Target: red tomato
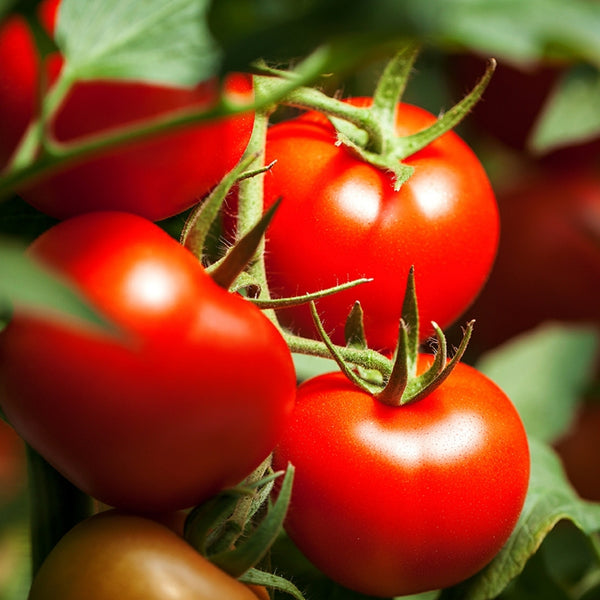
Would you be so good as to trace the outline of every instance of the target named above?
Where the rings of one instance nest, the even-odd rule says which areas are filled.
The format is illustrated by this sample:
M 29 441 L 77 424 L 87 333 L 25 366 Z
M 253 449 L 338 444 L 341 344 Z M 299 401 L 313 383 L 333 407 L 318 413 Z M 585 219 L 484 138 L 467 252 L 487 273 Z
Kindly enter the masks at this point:
M 576 419 L 570 431 L 556 443 L 556 449 L 562 460 L 567 476 L 579 494 L 585 499 L 596 502 L 600 502 L 600 480 L 598 476 L 600 472 L 600 441 L 598 433 L 600 429 L 600 405 L 596 399 L 582 404 Z
M 595 323 L 600 328 L 600 304 L 598 300 L 598 282 L 600 278 L 600 174 L 591 170 L 571 169 L 562 173 L 554 169 L 546 170 L 523 181 L 514 188 L 498 196 L 503 232 L 500 242 L 497 259 L 487 284 L 469 314 L 477 320 L 477 332 L 472 341 L 473 349 L 486 350 L 545 321 L 552 320 Z
M 418 290 L 422 338 L 432 333 L 431 319 L 444 328 L 459 317 L 472 301 L 485 281 L 495 256 L 498 237 L 498 216 L 494 195 L 482 166 L 470 149 L 451 131 L 404 161 L 414 167 L 414 175 L 395 193 L 389 174 L 367 164 L 336 143 L 335 131 L 322 115 L 310 113 L 305 116 L 276 125 L 268 133 L 266 162 L 277 161 L 265 179 L 265 202 L 268 207 L 280 196 L 284 199 L 267 235 L 266 260 L 269 282 L 275 296 L 288 296 L 310 292 L 361 277 L 372 277 L 374 281 L 319 301 L 318 307 L 326 328 L 337 343 L 343 343 L 343 324 L 355 300 L 360 300 L 365 312 L 365 327 L 369 347 L 380 350 L 390 350 L 395 346 L 407 274 L 411 265 L 415 265 L 416 285 Z M 422 130 L 436 120 L 431 114 L 415 106 L 401 104 L 397 116 L 397 135 L 403 136 Z M 308 307 L 300 307 L 280 312 L 284 323 L 305 336 L 315 336 L 315 331 Z M 354 99 L 354 103 L 367 104 L 368 99 Z
M 239 160 L 247 145 L 253 126 L 253 114 L 247 113 L 238 116 L 189 127 L 109 152 L 48 176 L 20 191 L 23 198 L 38 209 L 54 217 L 63 218 L 95 210 L 121 210 L 135 213 L 154 220 L 160 220 L 183 211 L 199 201 Z M 212 105 L 218 97 L 218 83 L 212 79 L 192 88 L 178 88 L 131 81 L 93 81 L 77 83 L 59 111 L 53 125 L 53 134 L 59 142 L 67 143 L 123 126 L 186 109 L 196 109 Z M 0 142 L 0 165 L 5 163 L 32 117 L 38 68 L 32 38 L 23 20 L 14 16 L 0 29 L 0 130 L 9 132 Z M 249 102 L 253 96 L 251 78 L 235 73 L 227 79 L 226 89 L 232 101 Z M 49 62 L 50 77 L 54 80 L 62 64 L 62 58 L 54 55 Z M 59 2 L 52 0 L 41 5 L 54 18 Z
M 25 488 L 27 467 L 25 449 L 23 442 L 14 429 L 0 418 L 0 505 L 14 501 Z
M 220 570 L 197 552 L 181 538 L 161 524 L 136 516 L 110 511 L 93 516 L 77 525 L 63 537 L 47 558 L 35 577 L 28 600 L 116 600 L 164 600 L 168 598 L 183 600 L 256 600 L 257 595 L 246 586 Z
M 169 511 L 199 503 L 224 487 L 236 484 L 268 456 L 286 424 L 294 402 L 296 382 L 291 355 L 280 333 L 253 304 L 218 287 L 202 268 L 196 258 L 157 226 L 140 217 L 124 213 L 98 212 L 64 221 L 42 235 L 32 246 L 31 255 L 68 278 L 99 309 L 121 328 L 120 338 L 82 323 L 54 319 L 50 314 L 34 314 L 17 310 L 7 328 L 0 334 L 0 378 L 3 387 L 0 404 L 8 419 L 27 442 L 82 490 L 111 506 L 149 512 Z
M 503 392 L 487 378 L 465 364 L 459 364 L 444 383 L 423 400 L 398 408 L 384 405 L 349 382 L 341 373 L 327 374 L 309 380 L 300 386 L 292 421 L 275 452 L 276 469 L 290 462 L 295 465 L 294 490 L 286 522 L 286 531 L 310 561 L 332 579 L 353 590 L 375 596 L 392 597 L 451 586 L 474 574 L 493 558 L 510 535 L 520 514 L 528 487 L 529 455 L 526 433 L 515 408 Z M 420 355 L 420 370 L 431 363 L 431 356 Z

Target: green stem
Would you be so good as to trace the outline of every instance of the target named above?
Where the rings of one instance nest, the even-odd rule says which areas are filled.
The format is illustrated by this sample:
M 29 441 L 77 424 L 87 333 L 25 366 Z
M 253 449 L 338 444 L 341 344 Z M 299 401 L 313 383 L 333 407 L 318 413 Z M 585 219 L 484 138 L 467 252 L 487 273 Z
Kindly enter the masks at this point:
M 27 447 L 29 477 L 31 544 L 32 575 L 35 575 L 48 554 L 64 534 L 79 522 L 92 514 L 92 499 L 75 487 L 46 462 L 40 455 L 31 448 Z
M 385 380 L 392 371 L 392 361 L 374 350 L 368 350 L 349 347 L 336 346 L 337 350 L 344 360 L 350 363 L 364 368 L 368 370 L 374 370 L 380 372 Z M 331 359 L 332 357 L 330 350 L 324 342 L 306 338 L 285 332 L 284 337 L 292 353 L 302 354 Z

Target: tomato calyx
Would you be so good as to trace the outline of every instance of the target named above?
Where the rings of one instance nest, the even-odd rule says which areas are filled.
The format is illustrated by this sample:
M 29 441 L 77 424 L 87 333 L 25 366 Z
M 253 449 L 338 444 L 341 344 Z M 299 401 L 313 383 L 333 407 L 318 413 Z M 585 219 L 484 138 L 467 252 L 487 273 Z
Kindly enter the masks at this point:
M 269 460 L 238 486 L 223 491 L 195 508 L 188 514 L 184 526 L 184 538 L 204 557 L 231 576 L 247 584 L 267 586 L 287 593 L 300 600 L 304 597 L 293 584 L 284 578 L 262 570 L 257 567 L 281 532 L 291 497 L 294 469 L 290 463 L 285 471 L 273 471 Z M 266 507 L 276 482 L 279 478 L 277 497 L 273 503 Z
M 452 358 L 448 361 L 448 351 L 446 338 L 440 327 L 434 322 L 436 349 L 434 361 L 426 371 L 417 376 L 417 367 L 419 351 L 419 328 L 418 305 L 414 277 L 414 268 L 410 268 L 408 276 L 399 329 L 398 341 L 389 372 L 385 373 L 380 370 L 373 378 L 373 370 L 362 364 L 351 364 L 339 349 L 333 343 L 326 332 L 320 320 L 315 303 L 311 301 L 311 309 L 314 322 L 319 334 L 343 373 L 358 387 L 370 394 L 380 402 L 390 406 L 403 406 L 417 401 L 425 397 L 442 384 L 462 358 L 470 339 L 474 325 L 474 320 L 467 323 L 461 341 Z M 345 333 L 348 347 L 353 347 L 359 352 L 367 350 L 362 321 L 362 310 L 357 302 L 348 316 Z M 378 380 L 377 375 L 383 376 L 383 380 Z
M 469 94 L 442 115 L 429 127 L 410 135 L 397 136 L 395 124 L 397 111 L 419 49 L 414 45 L 407 45 L 388 62 L 376 86 L 371 103 L 366 104 L 332 98 L 312 88 L 299 87 L 285 96 L 281 104 L 303 109 L 315 110 L 325 115 L 334 127 L 338 142 L 367 163 L 391 175 L 395 192 L 412 176 L 413 168 L 403 163 L 404 159 L 408 158 L 457 126 L 479 100 L 491 79 L 497 63 L 493 58 L 488 61 L 486 70 Z M 269 76 L 256 76 L 257 89 L 268 90 L 273 84 L 274 74 L 286 79 L 287 74 L 270 69 L 265 71 Z

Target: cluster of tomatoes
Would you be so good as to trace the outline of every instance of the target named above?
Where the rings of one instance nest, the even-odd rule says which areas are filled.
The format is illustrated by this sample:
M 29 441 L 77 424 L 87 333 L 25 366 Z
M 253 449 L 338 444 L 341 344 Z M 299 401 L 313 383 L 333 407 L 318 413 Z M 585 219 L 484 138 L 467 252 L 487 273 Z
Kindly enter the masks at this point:
M 502 391 L 472 368 L 459 363 L 443 383 L 423 399 L 405 406 L 387 406 L 337 372 L 298 384 L 283 327 L 309 339 L 318 335 L 306 305 L 281 310 L 275 323 L 246 298 L 219 287 L 202 266 L 201 261 L 155 223 L 194 206 L 241 158 L 252 134 L 253 116 L 248 113 L 139 141 L 49 174 L 17 190 L 23 200 L 61 221 L 40 236 L 29 249 L 30 256 L 63 277 L 110 323 L 107 327 L 17 307 L 0 337 L 1 408 L 21 437 L 82 491 L 121 512 L 103 512 L 80 524 L 58 544 L 33 583 L 31 598 L 165 598 L 169 586 L 199 598 L 250 598 L 265 591 L 246 587 L 218 570 L 167 527 L 148 518 L 195 506 L 241 481 L 272 453 L 275 469 L 293 463 L 296 475 L 286 529 L 303 553 L 330 578 L 355 591 L 386 597 L 451 586 L 474 574 L 494 557 L 515 527 L 527 490 L 529 470 L 527 439 L 517 412 Z M 458 136 L 449 131 L 405 160 L 415 173 L 396 192 L 387 174 L 338 144 L 334 128 L 324 115 L 312 112 L 270 127 L 264 157 L 275 164 L 265 177 L 265 207 L 284 199 L 267 233 L 265 257 L 269 290 L 277 297 L 299 296 L 364 276 L 371 282 L 318 301 L 318 310 L 335 343 L 344 345 L 344 321 L 356 300 L 363 306 L 368 346 L 388 358 L 396 352 L 407 272 L 415 267 L 423 340 L 432 333 L 432 320 L 446 328 L 466 310 L 485 283 L 498 243 L 498 212 L 490 184 L 477 158 Z M 128 82 L 77 82 L 52 124 L 52 135 L 63 144 L 180 109 L 208 107 L 219 91 L 213 81 L 185 90 Z M 38 70 L 47 67 L 50 82 L 61 69 L 60 55 L 39 66 L 28 27 L 18 17 L 5 21 L 0 37 L 0 58 L 5 66 L 0 79 L 0 123 L 10 134 L 0 140 L 0 158 L 6 165 L 33 116 Z M 416 107 L 401 103 L 397 111 L 396 136 L 409 136 L 433 124 L 435 117 Z M 227 81 L 224 92 L 251 99 L 252 79 L 238 74 Z M 58 1 L 43 3 L 45 25 L 52 31 Z M 418 373 L 432 364 L 430 355 L 419 356 Z

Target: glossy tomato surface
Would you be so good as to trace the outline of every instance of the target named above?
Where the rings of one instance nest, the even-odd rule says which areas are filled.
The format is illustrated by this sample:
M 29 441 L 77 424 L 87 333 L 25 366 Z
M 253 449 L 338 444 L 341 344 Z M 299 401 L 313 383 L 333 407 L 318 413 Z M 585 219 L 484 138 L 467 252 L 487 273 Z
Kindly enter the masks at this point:
M 249 140 L 254 120 L 250 112 L 237 116 L 186 127 L 91 158 L 47 177 L 18 191 L 25 200 L 43 212 L 60 219 L 95 210 L 121 210 L 142 215 L 152 220 L 159 220 L 181 212 L 198 202 L 239 160 Z M 67 143 L 184 110 L 196 110 L 209 107 L 217 101 L 219 90 L 216 80 L 208 80 L 191 89 L 129 81 L 85 81 L 76 84 L 60 109 L 53 123 L 52 132 L 58 142 Z M 38 64 L 31 35 L 23 19 L 13 16 L 0 30 L 0 57 L 3 66 L 0 72 L 0 130 L 8 132 L 0 141 L 0 166 L 6 162 L 33 116 Z M 251 77 L 240 74 L 233 74 L 226 79 L 225 88 L 231 102 L 248 103 L 253 97 Z M 48 29 L 52 32 L 60 2 L 53 0 L 42 4 Z M 55 79 L 62 65 L 62 56 L 52 55 L 47 63 L 50 80 Z
M 376 596 L 393 597 L 451 586 L 474 574 L 493 558 L 511 534 L 523 506 L 529 479 L 529 452 L 525 431 L 513 404 L 496 385 L 467 365 L 460 364 L 440 387 L 422 400 L 399 408 L 387 406 L 355 387 L 340 373 L 321 375 L 300 385 L 292 423 L 275 452 L 275 466 L 280 468 L 289 461 L 295 465 L 294 489 L 286 523 L 287 532 L 307 558 L 333 580 L 353 590 Z M 430 356 L 420 355 L 420 367 L 431 362 Z
M 35 240 L 30 254 L 68 279 L 118 327 L 115 334 L 75 321 L 66 321 L 17 309 L 10 323 L 0 335 L 0 405 L 10 421 L 25 440 L 78 487 L 111 506 L 154 512 L 191 506 L 245 477 L 269 454 L 281 434 L 294 404 L 296 381 L 291 355 L 280 333 L 262 313 L 249 302 L 218 287 L 204 271 L 195 257 L 157 226 L 140 217 L 124 213 L 103 212 L 86 214 L 60 223 Z
M 28 600 L 165 600 L 171 598 L 181 600 L 256 600 L 257 596 L 244 585 L 217 568 L 197 552 L 185 541 L 163 525 L 141 517 L 109 511 L 94 516 L 80 523 L 64 536 L 46 559 L 36 576 Z
M 362 161 L 336 142 L 334 130 L 321 114 L 309 113 L 305 116 L 276 125 L 270 129 L 267 142 L 267 162 L 277 161 L 265 178 L 265 204 L 270 205 L 280 196 L 283 200 L 267 235 L 266 258 L 269 281 L 275 296 L 290 296 L 310 292 L 362 277 L 374 278 L 372 282 L 318 301 L 318 308 L 326 329 L 337 343 L 343 342 L 343 324 L 355 300 L 361 301 L 365 314 L 365 327 L 369 347 L 389 352 L 395 345 L 408 270 L 414 264 L 420 311 L 422 337 L 430 336 L 432 319 L 444 328 L 459 317 L 471 303 L 485 281 L 494 260 L 499 234 L 497 207 L 489 181 L 479 161 L 465 143 L 453 132 L 443 135 L 430 145 L 405 160 L 406 164 L 414 167 L 414 173 L 398 192 L 394 192 L 390 175 Z M 404 104 L 399 106 L 396 129 L 398 136 L 412 134 L 430 125 L 435 119 L 431 114 L 415 106 Z M 304 306 L 280 312 L 284 323 L 303 335 L 314 336 L 315 332 L 309 310 Z M 367 99 L 354 99 L 354 103 L 369 103 Z

